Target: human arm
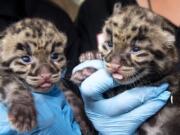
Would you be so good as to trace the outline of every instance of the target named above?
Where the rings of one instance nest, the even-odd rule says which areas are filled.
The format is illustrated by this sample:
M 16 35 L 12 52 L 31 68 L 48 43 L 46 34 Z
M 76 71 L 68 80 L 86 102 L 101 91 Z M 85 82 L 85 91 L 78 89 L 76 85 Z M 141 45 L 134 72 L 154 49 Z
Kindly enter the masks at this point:
M 144 87 L 134 88 L 109 99 L 104 99 L 101 94 L 106 91 L 110 88 L 117 86 L 113 79 L 105 70 L 102 66 L 94 73 L 84 81 L 82 83 L 80 86 L 81 93 L 83 97 L 85 103 L 85 107 L 86 113 L 89 118 L 92 122 L 95 127 L 100 133 L 109 135 L 114 134 L 123 135 L 127 135 L 134 134 L 138 127 L 147 119 L 153 115 L 161 109 L 166 103 L 170 95 L 169 91 L 165 91 L 169 85 L 164 84 L 159 87 Z M 75 68 L 74 73 L 77 71 L 82 69 L 86 67 L 92 67 L 99 64 L 91 62 L 83 63 L 78 67 Z
M 7 108 L 2 104 L 0 104 L 0 135 L 20 135 L 18 134 L 25 135 L 38 134 L 43 135 L 47 134 L 51 135 L 60 134 L 66 134 L 81 135 L 79 126 L 78 125 L 74 119 L 74 117 L 71 109 L 67 102 L 66 103 L 65 98 L 61 91 L 56 87 L 53 87 L 53 88 L 50 92 L 45 94 L 37 93 L 33 93 L 34 102 L 36 107 L 37 117 L 37 125 L 32 131 L 21 133 L 19 133 L 13 129 L 13 128 L 8 120 L 7 113 Z

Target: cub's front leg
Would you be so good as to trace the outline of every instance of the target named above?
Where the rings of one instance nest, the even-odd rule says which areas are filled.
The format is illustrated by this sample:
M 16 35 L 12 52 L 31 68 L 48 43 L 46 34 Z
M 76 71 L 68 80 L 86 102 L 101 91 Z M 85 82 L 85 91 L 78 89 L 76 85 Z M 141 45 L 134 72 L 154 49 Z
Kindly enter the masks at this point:
M 71 79 L 71 80 L 74 84 L 79 85 L 88 77 L 93 73 L 98 70 L 92 67 L 87 67 L 81 70 L 79 70 L 72 74 Z M 88 60 L 93 60 L 98 59 L 102 60 L 102 58 L 101 54 L 97 51 L 87 51 L 89 52 L 82 53 L 79 58 L 80 63 L 82 63 Z
M 32 95 L 31 94 L 16 78 L 8 76 L 1 76 L 0 79 L 0 100 L 8 109 L 8 118 L 12 125 L 17 131 L 22 132 L 31 130 L 36 124 L 36 113 Z

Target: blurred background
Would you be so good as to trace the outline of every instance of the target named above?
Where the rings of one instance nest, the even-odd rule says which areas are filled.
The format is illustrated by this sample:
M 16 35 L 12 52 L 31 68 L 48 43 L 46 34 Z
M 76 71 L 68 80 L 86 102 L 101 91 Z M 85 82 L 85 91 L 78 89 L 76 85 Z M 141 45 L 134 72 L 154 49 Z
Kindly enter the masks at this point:
M 68 13 L 72 20 L 74 21 L 75 18 L 78 12 L 79 7 L 82 3 L 84 0 L 50 0 L 59 6 Z

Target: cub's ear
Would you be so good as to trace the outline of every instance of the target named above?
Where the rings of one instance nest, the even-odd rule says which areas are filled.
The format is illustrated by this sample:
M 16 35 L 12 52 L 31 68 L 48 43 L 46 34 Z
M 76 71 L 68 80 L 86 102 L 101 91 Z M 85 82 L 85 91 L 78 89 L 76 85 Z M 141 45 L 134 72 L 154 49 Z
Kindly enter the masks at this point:
M 1 55 L 3 50 L 2 47 L 2 39 L 4 36 L 4 34 L 2 33 L 0 33 L 0 57 Z
M 67 41 L 68 40 L 66 34 L 62 33 L 62 36 L 64 47 L 66 47 Z
M 119 2 L 118 2 L 114 4 L 113 11 L 113 15 L 118 14 L 120 13 L 122 8 L 122 4 Z
M 62 43 L 62 48 L 65 49 L 67 45 L 67 39 L 68 41 L 66 34 L 62 32 L 59 31 L 59 39 Z
M 0 63 L 2 61 L 2 57 L 3 49 L 2 44 L 2 40 L 0 38 Z
M 3 50 L 1 44 L 1 40 L 0 42 L 0 57 L 1 55 Z

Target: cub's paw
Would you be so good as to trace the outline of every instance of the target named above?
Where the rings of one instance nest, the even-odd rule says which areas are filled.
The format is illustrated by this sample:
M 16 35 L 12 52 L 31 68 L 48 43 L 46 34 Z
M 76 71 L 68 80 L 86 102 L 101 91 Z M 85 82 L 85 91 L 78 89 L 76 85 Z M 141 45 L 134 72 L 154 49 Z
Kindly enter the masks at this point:
M 88 68 L 85 68 L 81 70 L 79 70 L 72 74 L 71 79 L 71 81 L 75 83 L 76 85 L 80 85 L 83 81 L 93 73 L 96 71 L 97 71 L 97 69 L 90 67 L 86 67 Z
M 79 58 L 79 60 L 81 63 L 87 60 L 101 59 L 102 61 L 102 56 L 100 52 L 96 51 L 87 51 L 89 52 L 82 53 Z
M 33 104 L 34 103 L 28 103 L 30 104 L 25 103 L 24 104 L 22 100 L 22 103 L 13 103 L 9 109 L 8 115 L 9 119 L 11 122 L 13 126 L 17 131 L 22 132 L 26 132 L 32 130 L 36 125 L 36 113 L 35 108 Z
M 86 68 L 85 68 L 81 70 L 79 70 L 72 74 L 71 79 L 71 81 L 75 83 L 76 85 L 80 85 L 82 82 L 83 81 L 93 73 L 98 70 L 96 68 L 88 67 Z M 97 51 L 87 51 L 89 52 L 82 53 L 79 58 L 80 63 L 82 63 L 88 60 L 102 59 L 102 58 L 101 54 Z

